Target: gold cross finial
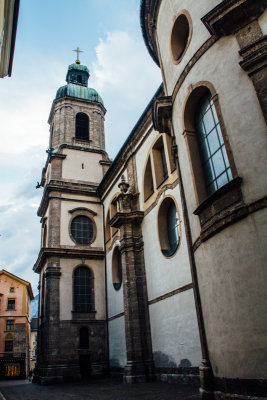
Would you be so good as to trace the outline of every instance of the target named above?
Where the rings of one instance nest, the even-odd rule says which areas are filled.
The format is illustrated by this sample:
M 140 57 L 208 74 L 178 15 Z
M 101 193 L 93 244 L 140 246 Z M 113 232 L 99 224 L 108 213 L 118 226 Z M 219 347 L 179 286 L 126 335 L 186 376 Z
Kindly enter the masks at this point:
M 80 64 L 79 56 L 79 52 L 80 53 L 84 52 L 80 50 L 78 46 L 77 49 L 73 50 L 71 50 L 77 53 L 77 58 L 76 63 L 79 64 Z

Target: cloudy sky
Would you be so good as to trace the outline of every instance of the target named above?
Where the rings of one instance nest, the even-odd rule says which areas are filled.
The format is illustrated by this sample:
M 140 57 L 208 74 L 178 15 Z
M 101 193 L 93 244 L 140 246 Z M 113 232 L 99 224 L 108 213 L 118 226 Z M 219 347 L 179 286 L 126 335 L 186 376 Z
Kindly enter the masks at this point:
M 46 159 L 46 151 L 48 147 L 49 129 L 47 122 L 51 105 L 57 89 L 64 84 L 68 65 L 75 61 L 75 53 L 71 51 L 78 46 L 85 52 L 80 55 L 81 63 L 87 65 L 90 70 L 89 86 L 95 88 L 103 99 L 107 110 L 105 127 L 107 152 L 113 159 L 161 82 L 160 71 L 149 56 L 142 38 L 139 19 L 139 0 L 21 0 L 12 76 L 0 80 L 0 222 L 0 267 L 5 269 L 31 282 L 35 294 L 37 294 L 38 275 L 33 273 L 32 267 L 36 260 L 40 247 L 40 223 L 36 213 L 42 194 L 42 189 L 35 189 L 36 182 L 40 181 L 41 171 Z

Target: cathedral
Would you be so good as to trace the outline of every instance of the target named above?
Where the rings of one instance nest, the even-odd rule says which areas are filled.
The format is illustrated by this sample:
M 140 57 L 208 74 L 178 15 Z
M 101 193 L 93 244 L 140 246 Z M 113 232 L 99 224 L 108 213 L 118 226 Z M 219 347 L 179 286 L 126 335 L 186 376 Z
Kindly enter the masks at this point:
M 105 103 L 95 89 L 88 87 L 89 71 L 78 59 L 68 67 L 65 85 L 58 89 L 49 114 L 50 142 L 40 184 L 44 190 L 38 213 L 42 223 L 41 248 L 33 270 L 40 275 L 39 318 L 37 364 L 33 380 L 42 384 L 81 379 L 89 376 L 122 375 L 124 383 L 135 383 L 158 379 L 169 382 L 199 382 L 201 399 L 216 399 L 262 400 L 267 394 L 266 293 L 266 203 L 266 58 L 267 13 L 265 0 L 142 0 L 140 10 L 141 29 L 148 52 L 161 70 L 163 81 L 111 163 L 105 148 Z

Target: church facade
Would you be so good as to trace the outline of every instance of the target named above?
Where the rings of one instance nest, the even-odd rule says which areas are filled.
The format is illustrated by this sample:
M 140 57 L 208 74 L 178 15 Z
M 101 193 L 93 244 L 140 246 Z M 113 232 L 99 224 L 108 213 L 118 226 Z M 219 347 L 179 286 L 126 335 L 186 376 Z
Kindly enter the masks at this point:
M 145 43 L 151 56 L 161 68 L 163 83 L 141 116 L 112 163 L 105 150 L 104 117 L 106 111 L 100 95 L 88 86 L 89 70 L 78 61 L 68 67 L 65 86 L 58 89 L 49 117 L 50 139 L 47 161 L 42 173 L 43 197 L 38 211 L 42 224 L 42 245 L 34 270 L 40 274 L 40 296 L 37 365 L 34 379 L 42 384 L 108 373 L 122 373 L 125 382 L 132 383 L 157 378 L 169 381 L 192 381 L 200 379 L 201 399 L 263 398 L 266 393 L 266 279 L 264 275 L 264 234 L 266 230 L 266 166 L 263 153 L 266 146 L 266 59 L 264 51 L 266 44 L 266 14 L 264 1 L 237 0 L 205 1 L 197 5 L 193 0 L 179 1 L 142 0 L 141 5 L 141 24 Z

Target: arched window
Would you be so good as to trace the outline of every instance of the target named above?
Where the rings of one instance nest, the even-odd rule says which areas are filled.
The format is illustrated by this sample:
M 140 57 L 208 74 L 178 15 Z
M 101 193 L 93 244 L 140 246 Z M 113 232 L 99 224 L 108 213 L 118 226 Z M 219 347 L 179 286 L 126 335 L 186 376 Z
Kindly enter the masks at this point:
M 89 336 L 88 329 L 87 327 L 83 327 L 81 328 L 80 329 L 80 349 L 89 349 Z
M 163 140 L 164 139 L 161 135 L 153 147 L 152 153 L 153 153 L 154 164 L 155 172 L 156 183 L 157 187 L 161 185 L 161 184 L 168 176 L 168 171 L 165 152 Z
M 88 140 L 89 140 L 89 118 L 87 114 L 81 112 L 76 114 L 76 123 L 75 136 L 77 139 Z
M 46 247 L 47 239 L 47 225 L 45 224 L 43 228 L 43 234 L 42 243 L 42 247 Z
M 81 267 L 76 268 L 74 272 L 73 279 L 73 299 L 74 311 L 81 312 L 92 312 L 94 309 L 93 281 L 93 275 L 90 269 L 84 266 L 79 266 Z
M 153 178 L 152 173 L 151 162 L 150 155 L 149 157 L 146 166 L 145 170 L 144 179 L 144 201 L 145 201 L 152 195 L 154 191 Z
M 81 75 L 77 75 L 77 83 L 82 84 L 82 76 Z
M 210 82 L 202 82 L 194 86 L 187 99 L 184 110 L 184 130 L 183 135 L 185 139 L 192 174 L 197 206 L 201 206 L 210 196 L 211 203 L 213 198 L 212 194 L 238 176 L 237 173 L 227 137 L 227 135 L 220 108 L 218 97 L 213 86 Z M 197 208 L 196 215 L 200 212 Z
M 113 285 L 116 290 L 119 290 L 121 286 L 122 282 L 122 260 L 121 253 L 118 248 L 119 247 L 115 247 L 112 258 L 112 277 Z
M 177 209 L 175 204 L 171 197 L 167 197 L 162 203 L 159 209 L 158 218 L 158 231 L 162 254 L 167 257 L 173 255 L 177 249 L 180 241 L 180 224 Z
M 203 170 L 204 177 L 207 195 L 210 195 L 227 183 L 232 180 L 232 176 L 223 138 L 214 104 L 211 98 L 210 91 L 200 98 L 200 100 L 196 108 L 195 119 L 195 130 L 198 143 L 200 158 Z

